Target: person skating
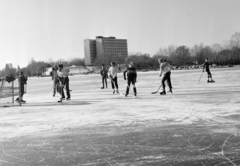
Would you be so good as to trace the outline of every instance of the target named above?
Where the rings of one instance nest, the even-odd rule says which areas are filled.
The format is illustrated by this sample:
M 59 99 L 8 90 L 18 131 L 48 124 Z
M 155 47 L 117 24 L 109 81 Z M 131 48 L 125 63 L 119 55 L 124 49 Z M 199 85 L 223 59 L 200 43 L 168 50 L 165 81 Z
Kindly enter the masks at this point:
M 169 91 L 167 91 L 172 93 L 172 89 L 173 89 L 171 82 L 171 77 L 168 77 L 170 78 L 166 80 L 169 88 Z M 168 63 L 168 65 L 170 68 L 170 69 L 174 67 L 172 66 Z M 167 63 L 167 60 L 166 59 L 163 61 Z M 170 76 L 171 74 L 171 69 L 170 71 Z
M 58 70 L 58 68 L 55 64 L 54 67 L 53 67 L 51 72 L 50 73 L 51 77 L 52 75 L 53 85 L 53 98 L 56 94 L 57 90 L 59 87 L 59 80 L 57 72 Z
M 203 65 L 203 73 L 206 67 L 206 71 L 208 75 L 208 79 L 207 82 L 210 83 L 214 83 L 215 82 L 212 78 L 212 74 L 211 74 L 209 66 L 210 66 L 209 61 L 208 63 L 208 58 L 205 58 L 205 63 Z
M 158 61 L 160 65 L 160 69 L 159 76 L 161 77 L 163 75 L 162 81 L 161 82 L 163 91 L 159 93 L 161 94 L 159 95 L 164 95 L 166 94 L 165 87 L 165 81 L 167 80 L 168 85 L 169 89 L 169 93 L 170 91 L 172 94 L 172 89 L 171 80 L 170 75 L 171 77 L 171 65 L 170 65 L 166 62 L 164 62 L 164 60 L 160 58 L 159 57 Z
M 59 68 L 58 72 L 57 72 L 60 84 L 60 90 L 59 92 L 61 96 L 60 100 L 57 102 L 62 102 L 62 100 L 65 100 L 64 87 L 66 88 L 67 98 L 67 100 L 70 100 L 71 96 L 70 97 L 69 82 L 68 71 L 64 69 L 62 64 L 61 64 L 57 67 Z
M 124 80 L 126 80 L 126 72 L 127 74 L 127 85 L 125 97 L 127 97 L 127 96 L 129 93 L 129 91 L 131 83 L 132 83 L 133 87 L 134 94 L 136 97 L 137 93 L 137 90 L 135 84 L 137 80 L 137 74 L 136 70 L 133 66 L 133 63 L 129 63 L 128 68 L 124 71 L 123 76 L 124 74 Z
M 100 73 L 102 77 L 102 83 L 103 85 L 101 89 L 104 89 L 106 84 L 106 89 L 107 87 L 107 83 L 108 73 L 107 68 L 106 70 L 104 63 L 102 66 L 102 70 L 101 68 Z
M 26 83 L 27 85 L 27 77 L 25 77 L 23 71 L 22 72 L 21 70 L 20 75 L 18 79 L 19 83 L 19 87 L 20 93 L 19 91 L 20 95 L 20 99 L 19 98 L 19 97 L 15 100 L 18 104 L 20 101 L 21 98 L 21 102 L 23 103 L 27 102 L 23 100 L 23 96 L 25 92 L 25 88 L 24 90 Z
M 111 67 L 109 69 L 109 76 L 111 80 L 112 90 L 113 88 L 113 93 L 119 93 L 118 88 L 118 83 L 117 78 L 118 68 L 116 66 L 115 62 L 112 61 L 111 63 Z M 116 92 L 115 90 L 116 87 Z

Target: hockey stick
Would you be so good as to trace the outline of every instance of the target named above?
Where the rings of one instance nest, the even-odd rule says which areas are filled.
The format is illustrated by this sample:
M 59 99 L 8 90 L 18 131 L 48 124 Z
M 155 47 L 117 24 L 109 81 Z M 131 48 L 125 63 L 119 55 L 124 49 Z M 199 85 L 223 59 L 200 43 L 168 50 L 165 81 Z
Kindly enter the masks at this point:
M 160 85 L 157 91 L 151 93 L 151 94 L 155 94 L 158 93 L 159 89 L 163 86 L 161 85 Z
M 202 73 L 197 84 L 199 84 L 200 81 L 204 72 L 202 72 Z

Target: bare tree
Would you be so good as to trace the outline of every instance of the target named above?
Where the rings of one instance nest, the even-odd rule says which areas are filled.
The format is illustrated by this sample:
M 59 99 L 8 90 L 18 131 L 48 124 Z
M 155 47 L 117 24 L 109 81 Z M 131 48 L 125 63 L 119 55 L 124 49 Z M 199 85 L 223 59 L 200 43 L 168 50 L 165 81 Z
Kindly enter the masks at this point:
M 179 65 L 186 65 L 190 58 L 190 54 L 189 49 L 185 46 L 180 46 L 176 49 L 175 60 L 174 58 L 175 62 L 176 63 Z
M 231 48 L 235 47 L 240 48 L 240 32 L 237 32 L 235 33 L 231 36 L 229 44 L 230 44 L 230 48 Z

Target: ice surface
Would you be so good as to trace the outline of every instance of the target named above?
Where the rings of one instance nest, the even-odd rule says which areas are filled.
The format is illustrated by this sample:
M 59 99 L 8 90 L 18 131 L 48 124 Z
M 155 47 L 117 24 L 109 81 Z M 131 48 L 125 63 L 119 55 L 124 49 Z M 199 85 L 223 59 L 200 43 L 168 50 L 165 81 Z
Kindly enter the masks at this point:
M 158 89 L 161 79 L 156 72 L 139 72 L 136 85 L 138 93 L 137 98 L 130 93 L 127 98 L 122 95 L 112 94 L 110 80 L 108 80 L 108 89 L 100 89 L 102 85 L 100 75 L 70 76 L 71 101 L 58 102 L 60 95 L 52 96 L 52 78 L 28 78 L 28 90 L 23 99 L 28 102 L 22 106 L 7 104 L 0 100 L 0 125 L 2 148 L 2 153 L 5 157 L 2 162 L 7 164 L 32 165 L 43 163 L 51 165 L 79 165 L 83 164 L 104 165 L 132 164 L 137 165 L 181 165 L 238 165 L 240 161 L 239 155 L 240 143 L 239 123 L 240 119 L 240 67 L 231 68 L 213 69 L 211 70 L 215 83 L 207 83 L 207 73 L 203 74 L 201 81 L 197 85 L 202 70 L 192 70 L 172 71 L 173 94 L 168 93 L 168 95 L 150 94 Z M 125 94 L 126 84 L 121 72 L 118 77 L 120 92 Z M 41 161 L 36 158 L 26 161 L 19 159 L 23 157 L 28 158 L 30 154 L 42 157 Z M 82 158 L 74 157 L 73 148 L 80 148 Z M 59 144 L 56 139 L 63 136 L 69 137 L 71 143 L 62 138 Z M 39 151 L 33 150 L 27 150 L 20 154 L 23 149 L 36 146 Z M 49 156 L 41 155 L 40 151 L 49 151 Z M 60 151 L 69 155 L 59 155 Z M 18 148 L 15 152 L 13 145 Z M 23 139 L 22 143 L 18 139 Z M 10 107 L 1 107 L 6 105 Z

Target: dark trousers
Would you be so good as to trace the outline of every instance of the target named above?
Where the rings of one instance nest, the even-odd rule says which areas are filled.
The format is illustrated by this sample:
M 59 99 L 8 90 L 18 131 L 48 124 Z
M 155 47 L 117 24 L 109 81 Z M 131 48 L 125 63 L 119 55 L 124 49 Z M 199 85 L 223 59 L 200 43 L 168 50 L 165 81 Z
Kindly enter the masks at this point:
M 165 82 L 166 80 L 169 88 L 170 89 L 172 89 L 171 78 L 170 79 L 171 74 L 170 70 L 169 72 L 165 73 L 162 79 L 162 82 L 161 80 L 163 90 L 165 91 Z
M 23 100 L 22 97 L 23 99 L 24 91 L 24 85 L 20 85 L 20 89 L 19 90 L 21 91 L 19 91 L 21 98 L 21 100 Z M 18 98 L 15 100 L 19 100 L 19 96 Z
M 71 98 L 69 87 L 69 77 L 67 77 L 69 76 L 65 77 L 65 84 L 66 90 L 67 98 Z
M 135 80 L 133 79 L 127 79 L 127 86 L 126 93 L 128 96 L 130 87 L 131 83 L 132 84 L 134 88 L 133 87 L 134 93 L 135 95 L 137 92 L 135 85 Z
M 113 89 L 115 89 L 115 86 L 117 90 L 118 88 L 118 86 L 117 77 L 113 78 L 115 79 L 111 79 L 112 90 Z
M 106 85 L 106 87 L 107 89 L 107 77 L 104 77 L 103 75 L 102 80 L 103 87 L 105 87 L 104 85 Z M 104 83 L 105 83 L 106 84 L 104 84 Z
M 61 96 L 61 98 L 65 98 L 64 87 L 65 85 L 66 90 L 67 98 L 71 98 L 69 87 L 69 80 L 68 76 L 66 77 L 64 77 L 60 78 L 61 85 L 60 86 L 60 91 L 59 92 Z
M 61 96 L 61 98 L 65 98 L 64 87 L 64 86 L 61 82 L 59 89 L 60 91 L 59 92 Z
M 20 88 L 20 92 L 22 98 L 24 94 L 24 86 L 23 84 Z
M 208 78 L 212 78 L 212 75 L 209 69 L 206 70 L 206 71 L 208 75 Z

